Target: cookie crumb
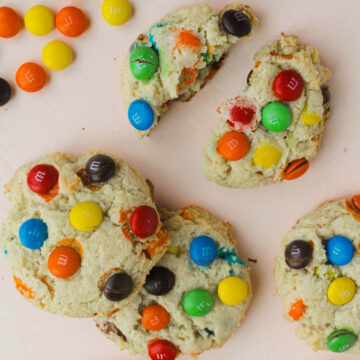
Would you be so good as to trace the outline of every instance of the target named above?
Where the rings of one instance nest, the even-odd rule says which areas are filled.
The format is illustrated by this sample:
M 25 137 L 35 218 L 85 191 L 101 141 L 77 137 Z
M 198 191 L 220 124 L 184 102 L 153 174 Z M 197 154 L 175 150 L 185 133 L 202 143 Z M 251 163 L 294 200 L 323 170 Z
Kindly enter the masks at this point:
M 248 261 L 253 263 L 257 263 L 257 259 L 254 259 L 248 258 Z

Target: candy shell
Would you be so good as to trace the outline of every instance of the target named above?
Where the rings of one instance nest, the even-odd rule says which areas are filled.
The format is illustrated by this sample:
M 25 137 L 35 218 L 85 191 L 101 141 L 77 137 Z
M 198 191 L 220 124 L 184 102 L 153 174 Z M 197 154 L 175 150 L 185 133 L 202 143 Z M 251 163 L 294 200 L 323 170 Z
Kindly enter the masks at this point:
M 344 352 L 350 349 L 355 343 L 357 338 L 355 334 L 351 331 L 346 329 L 340 329 L 342 330 L 337 330 L 330 334 L 327 339 L 327 345 L 329 350 L 333 352 L 339 353 Z
M 36 92 L 42 89 L 46 83 L 47 77 L 45 70 L 41 66 L 37 64 L 32 62 L 28 62 L 20 66 L 16 74 L 16 82 L 19 87 L 24 91 L 32 93 L 32 92 Z
M 309 161 L 305 158 L 301 158 L 303 159 L 298 159 L 291 162 L 286 168 L 284 172 L 284 179 L 287 180 L 292 180 L 296 179 L 300 177 L 306 173 L 310 166 L 310 165 Z
M 9 84 L 5 79 L 1 78 L 0 79 L 0 106 L 2 106 L 6 104 L 10 99 L 11 95 L 11 88 Z
M 133 281 L 131 277 L 127 274 L 122 272 L 118 272 L 111 276 L 106 282 L 104 288 L 104 294 L 107 299 L 111 301 L 120 301 L 126 298 L 131 294 L 133 287 Z
M 285 261 L 288 266 L 293 269 L 301 269 L 307 266 L 311 262 L 313 254 L 313 250 L 312 247 L 308 241 L 300 240 L 295 240 L 288 244 L 285 251 Z
M 6 7 L 0 7 L 0 37 L 5 38 L 10 38 L 14 36 L 18 33 L 21 28 L 21 20 L 19 16 L 12 8 Z
M 265 128 L 270 131 L 275 132 L 281 132 L 286 130 L 290 126 L 292 117 L 289 109 L 287 105 L 277 102 L 272 102 L 264 107 L 262 110 L 262 123 Z
M 273 90 L 276 96 L 283 101 L 294 101 L 298 99 L 301 95 L 304 87 L 304 83 L 302 78 L 296 71 L 290 70 L 284 70 L 279 73 L 276 77 L 273 82 Z
M 35 5 L 26 12 L 24 20 L 25 26 L 30 33 L 37 36 L 43 36 L 49 33 L 54 27 L 54 15 L 50 9 L 42 5 Z
M 19 231 L 19 235 L 20 241 L 24 247 L 33 250 L 40 249 L 48 237 L 48 232 L 46 223 L 39 219 L 30 219 L 21 224 Z
M 142 131 L 148 130 L 153 124 L 154 120 L 154 113 L 151 106 L 144 100 L 136 100 L 132 102 L 128 110 L 128 117 L 131 124 L 135 129 Z
M 54 166 L 47 164 L 40 164 L 33 167 L 29 172 L 27 176 L 27 184 L 30 190 L 38 194 L 43 195 L 49 193 L 53 187 L 57 184 L 58 180 L 59 174 L 57 170 Z
M 213 263 L 217 256 L 217 247 L 216 243 L 213 239 L 208 236 L 203 235 L 195 238 L 191 243 L 189 251 L 191 259 L 195 263 L 200 266 L 208 266 Z
M 62 246 L 52 251 L 48 259 L 48 269 L 55 277 L 65 279 L 70 277 L 77 272 L 80 266 L 80 257 L 76 250 L 70 247 Z
M 144 328 L 150 331 L 159 331 L 167 327 L 170 320 L 170 316 L 164 307 L 158 304 L 153 304 L 146 307 L 142 312 L 141 322 Z
M 119 26 L 124 24 L 130 19 L 132 12 L 131 6 L 128 0 L 104 0 L 101 7 L 101 12 L 103 17 L 107 23 L 113 26 Z
M 232 35 L 239 37 L 242 37 L 249 34 L 252 28 L 252 24 L 250 18 L 246 14 L 241 12 L 238 10 L 231 9 L 224 12 L 222 16 L 222 24 L 225 31 Z
M 220 140 L 217 149 L 218 153 L 226 159 L 230 161 L 235 161 L 239 160 L 245 156 L 246 156 L 249 151 L 250 146 L 249 141 L 246 135 L 241 132 L 232 131 L 224 134 Z
M 222 280 L 218 287 L 218 295 L 220 300 L 225 304 L 231 306 L 239 305 L 244 301 L 247 296 L 248 292 L 248 287 L 245 281 L 238 277 L 233 276 Z
M 333 264 L 338 266 L 342 266 L 346 265 L 351 262 L 354 255 L 354 247 L 351 241 L 347 238 L 343 236 L 335 236 L 326 242 L 326 248 L 328 260 Z
M 160 296 L 166 295 L 168 293 L 173 289 L 175 282 L 175 276 L 168 268 L 157 266 L 152 268 L 149 274 L 147 275 L 146 280 L 144 287 L 147 292 L 153 295 Z
M 268 143 L 261 143 L 254 151 L 255 155 L 253 158 L 253 163 L 257 166 L 261 167 L 264 169 L 269 169 L 277 165 L 279 162 L 281 158 L 282 154 L 280 150 L 275 146 Z
M 309 111 L 306 107 L 305 109 L 301 115 L 301 117 L 300 118 L 302 122 L 309 126 L 312 126 L 317 124 L 321 121 L 321 117 L 315 112 L 309 112 Z
M 148 346 L 148 353 L 151 360 L 175 360 L 175 359 L 177 355 L 177 350 L 174 344 L 167 340 L 160 339 L 157 339 L 149 341 Z
M 70 211 L 69 219 L 71 224 L 76 230 L 86 232 L 95 230 L 99 226 L 102 221 L 103 216 L 101 208 L 96 203 L 87 201 L 76 204 Z
M 83 12 L 78 8 L 73 6 L 69 6 L 61 9 L 56 16 L 56 28 L 64 35 L 70 37 L 77 37 L 81 35 L 86 29 L 87 25 L 87 20 Z
M 159 57 L 155 50 L 149 47 L 145 46 L 139 46 L 131 53 L 130 58 L 130 69 L 134 77 L 139 80 L 145 80 L 152 77 L 156 72 L 159 66 Z
M 45 65 L 49 68 L 56 71 L 62 70 L 69 66 L 73 59 L 73 54 L 71 49 L 68 45 L 61 41 L 56 40 L 49 43 L 43 48 L 42 55 L 42 59 Z
M 143 205 L 145 206 L 140 206 L 135 209 L 132 214 L 130 220 L 130 226 L 133 233 L 137 236 L 141 238 L 146 238 L 153 235 L 156 231 L 159 223 L 158 215 L 155 209 L 149 206 Z
M 353 210 L 359 214 L 360 214 L 360 195 L 356 195 L 352 197 L 351 202 L 351 203 Z
M 337 305 L 343 305 L 349 302 L 353 297 L 356 291 L 356 287 L 355 283 L 352 279 L 345 277 L 340 277 L 331 282 L 328 288 L 327 295 L 328 293 L 328 299 L 332 304 Z
M 210 292 L 206 290 L 201 288 L 197 288 L 190 291 L 185 294 L 183 301 L 183 307 L 186 313 L 191 316 L 196 317 L 204 316 L 209 313 L 212 309 L 214 305 L 214 300 Z

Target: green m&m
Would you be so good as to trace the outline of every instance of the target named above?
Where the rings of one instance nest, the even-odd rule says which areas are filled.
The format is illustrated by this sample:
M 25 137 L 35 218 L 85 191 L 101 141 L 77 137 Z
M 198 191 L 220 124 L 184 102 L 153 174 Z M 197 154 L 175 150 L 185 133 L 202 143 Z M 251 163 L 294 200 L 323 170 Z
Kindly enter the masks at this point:
M 290 126 L 291 122 L 291 113 L 287 105 L 277 102 L 272 102 L 264 107 L 262 110 L 262 123 L 265 128 L 270 131 L 275 132 L 281 132 L 286 130 Z
M 191 316 L 198 317 L 203 316 L 209 313 L 212 309 L 214 305 L 214 300 L 211 294 L 205 289 L 198 288 L 190 291 L 185 294 L 183 301 L 183 305 L 185 312 Z
M 354 344 L 356 340 L 356 335 L 351 331 L 346 329 L 343 329 L 335 331 L 327 337 L 327 345 L 329 350 L 337 353 L 344 352 L 351 348 Z
M 159 66 L 159 59 L 158 55 L 154 49 L 150 47 L 144 46 L 140 46 L 133 51 L 130 56 L 130 69 L 134 77 L 139 80 L 144 80 L 148 79 L 153 76 L 156 72 Z

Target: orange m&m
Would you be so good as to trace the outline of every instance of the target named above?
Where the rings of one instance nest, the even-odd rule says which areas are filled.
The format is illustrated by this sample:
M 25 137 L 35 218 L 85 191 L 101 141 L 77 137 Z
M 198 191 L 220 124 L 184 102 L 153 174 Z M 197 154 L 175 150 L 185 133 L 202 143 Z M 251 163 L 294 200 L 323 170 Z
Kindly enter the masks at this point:
M 56 249 L 52 251 L 48 259 L 48 268 L 51 273 L 56 277 L 64 279 L 68 278 L 76 273 L 76 272 L 80 266 L 80 257 L 76 251 L 70 247 L 64 246 Z
M 303 159 L 298 159 L 291 162 L 287 167 L 284 172 L 284 179 L 289 180 L 293 180 L 298 178 L 305 174 L 307 170 L 308 170 L 310 166 L 309 161 L 305 158 L 301 158 Z
M 351 200 L 351 205 L 353 209 L 353 210 L 359 214 L 360 214 L 360 195 L 354 195 Z
M 21 65 L 16 74 L 16 82 L 19 87 L 23 90 L 27 92 L 35 92 L 40 90 L 44 87 L 47 78 L 45 70 L 39 65 L 32 62 Z
M 249 141 L 247 137 L 244 133 L 234 131 L 230 131 L 223 135 L 219 142 L 217 150 L 219 154 L 223 156 L 226 159 L 232 161 L 236 161 L 244 157 L 249 151 Z
M 0 7 L 0 37 L 4 38 L 8 38 L 12 37 L 18 33 L 21 27 L 21 21 L 19 15 L 12 9 L 8 7 Z
M 77 37 L 81 35 L 85 30 L 87 26 L 87 20 L 83 12 L 79 8 L 72 6 L 62 8 L 56 16 L 56 28 L 64 35 L 70 37 Z
M 147 306 L 143 311 L 142 314 L 141 322 L 144 328 L 150 331 L 159 331 L 165 328 L 168 324 L 170 320 L 170 316 L 166 309 L 160 305 L 156 304 Z

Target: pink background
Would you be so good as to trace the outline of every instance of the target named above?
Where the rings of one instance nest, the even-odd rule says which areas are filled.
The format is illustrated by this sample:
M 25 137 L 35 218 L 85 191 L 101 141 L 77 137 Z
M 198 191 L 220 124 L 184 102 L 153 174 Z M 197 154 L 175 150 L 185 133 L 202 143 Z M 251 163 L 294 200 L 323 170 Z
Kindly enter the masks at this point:
M 126 111 L 122 105 L 119 86 L 121 61 L 135 37 L 168 12 L 178 8 L 203 3 L 199 0 L 132 0 L 135 14 L 125 26 L 114 28 L 107 24 L 101 17 L 99 0 L 75 1 L 41 1 L 55 11 L 66 5 L 75 4 L 87 13 L 91 23 L 86 33 L 78 39 L 66 39 L 75 52 L 75 60 L 69 68 L 60 72 L 49 72 L 50 81 L 40 93 L 28 94 L 15 88 L 14 77 L 17 68 L 26 61 L 41 61 L 41 48 L 51 40 L 64 38 L 55 30 L 45 37 L 35 37 L 24 29 L 13 39 L 0 39 L 0 76 L 9 79 L 14 89 L 14 96 L 8 104 L 0 109 L 0 151 L 1 161 L 0 186 L 4 185 L 17 167 L 26 162 L 55 151 L 83 153 L 91 149 L 102 149 L 122 156 L 139 169 L 155 183 L 157 206 L 176 209 L 192 204 L 203 206 L 224 220 L 230 221 L 243 258 L 257 258 L 257 264 L 250 263 L 254 288 L 254 299 L 241 327 L 223 348 L 204 353 L 199 359 L 306 359 L 331 360 L 345 356 L 322 352 L 315 353 L 294 335 L 295 326 L 283 320 L 280 298 L 276 295 L 273 278 L 274 260 L 279 251 L 280 240 L 298 218 L 306 214 L 322 202 L 335 198 L 348 197 L 359 191 L 360 168 L 358 155 L 360 150 L 359 133 L 360 56 L 358 43 L 359 33 L 358 17 L 360 10 L 360 0 L 249 0 L 261 22 L 254 36 L 233 47 L 224 65 L 211 83 L 189 103 L 174 105 L 149 138 L 139 143 L 127 120 Z M 301 41 L 319 47 L 324 63 L 333 70 L 333 78 L 330 83 L 332 92 L 332 113 L 318 157 L 311 162 L 311 169 L 301 180 L 250 190 L 225 189 L 205 181 L 201 174 L 202 155 L 201 150 L 217 120 L 216 107 L 226 99 L 238 95 L 245 86 L 246 77 L 252 65 L 252 57 L 257 50 L 278 36 L 281 32 L 300 35 Z M 61 360 L 66 359 L 109 360 L 134 358 L 98 333 L 91 320 L 79 320 L 50 315 L 33 307 L 18 294 L 13 285 L 5 257 L 0 255 L 0 360 Z M 13 6 L 23 16 L 28 8 L 38 2 L 31 0 L 2 1 L 1 5 Z M 5 195 L 1 194 L 0 217 L 4 217 L 9 205 Z M 228 2 L 221 0 L 210 0 L 208 4 L 220 9 Z M 345 359 L 352 360 L 354 356 L 348 355 Z

